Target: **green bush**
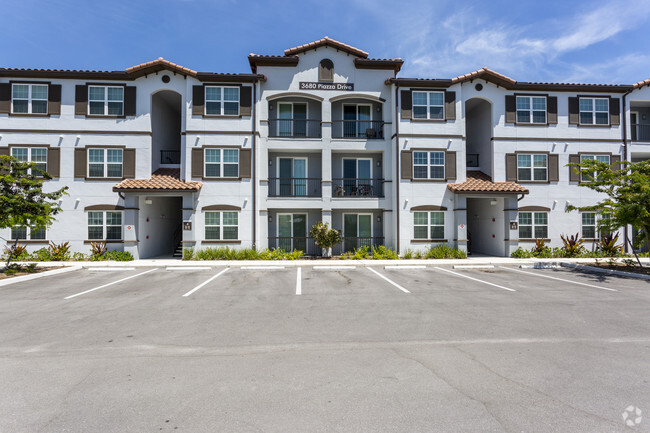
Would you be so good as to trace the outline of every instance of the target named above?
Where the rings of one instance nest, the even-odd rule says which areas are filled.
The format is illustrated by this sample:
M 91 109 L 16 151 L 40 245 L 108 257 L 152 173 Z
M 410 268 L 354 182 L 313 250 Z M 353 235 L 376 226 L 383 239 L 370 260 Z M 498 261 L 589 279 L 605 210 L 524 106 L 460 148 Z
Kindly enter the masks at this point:
M 341 259 L 348 260 L 360 260 L 369 258 L 369 246 L 362 246 L 364 247 L 357 248 L 353 251 L 346 252 L 341 255 Z
M 463 251 L 445 244 L 439 244 L 429 249 L 424 256 L 424 258 L 431 259 L 463 259 L 467 258 L 467 254 Z
M 373 247 L 372 252 L 372 259 L 377 260 L 398 260 L 399 258 L 398 254 L 391 248 L 387 248 L 382 245 L 375 247 Z
M 72 255 L 72 259 L 75 261 L 84 261 L 88 260 L 88 256 L 86 254 L 79 252 L 73 252 Z
M 44 248 L 39 249 L 35 251 L 29 256 L 28 260 L 41 261 L 51 261 L 52 259 L 51 252 L 49 248 Z
M 48 246 L 50 252 L 50 256 L 52 261 L 66 261 L 70 259 L 70 247 L 69 242 L 61 243 L 62 244 L 57 244 L 50 242 Z
M 109 261 L 107 260 L 116 261 L 130 261 L 135 260 L 130 252 L 120 251 L 113 251 L 109 250 L 100 255 L 94 254 L 90 256 L 90 261 Z
M 185 260 L 192 260 L 194 255 L 194 251 L 193 248 L 187 248 L 187 247 L 183 249 L 183 255 L 182 259 Z
M 291 252 L 286 252 L 281 249 L 274 249 L 272 250 L 266 249 L 259 251 L 254 248 L 247 248 L 237 249 L 229 247 L 209 247 L 194 251 L 187 248 L 184 252 L 184 260 L 295 260 L 299 259 L 303 256 L 303 252 L 299 250 L 295 250 Z

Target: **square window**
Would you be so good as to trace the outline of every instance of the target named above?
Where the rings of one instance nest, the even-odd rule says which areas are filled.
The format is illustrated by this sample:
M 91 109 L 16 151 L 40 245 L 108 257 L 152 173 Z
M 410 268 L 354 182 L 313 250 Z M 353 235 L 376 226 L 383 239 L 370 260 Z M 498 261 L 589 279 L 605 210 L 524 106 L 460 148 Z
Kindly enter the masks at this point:
M 412 116 L 416 119 L 433 119 L 440 120 L 444 119 L 444 92 L 425 92 L 419 91 L 417 92 L 412 92 Z

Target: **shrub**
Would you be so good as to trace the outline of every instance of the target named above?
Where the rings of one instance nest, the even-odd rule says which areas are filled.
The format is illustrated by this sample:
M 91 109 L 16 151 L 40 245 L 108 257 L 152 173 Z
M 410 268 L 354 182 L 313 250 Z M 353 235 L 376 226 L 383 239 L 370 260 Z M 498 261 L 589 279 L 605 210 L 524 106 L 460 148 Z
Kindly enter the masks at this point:
M 185 260 L 192 260 L 193 256 L 194 256 L 194 252 L 192 248 L 187 248 L 187 247 L 183 249 L 183 255 L 182 259 Z
M 579 234 L 577 233 L 574 235 L 568 236 L 560 235 L 564 245 L 563 250 L 565 257 L 576 257 L 583 252 L 583 246 L 584 240 L 580 239 Z
M 399 258 L 398 254 L 391 248 L 387 248 L 382 245 L 375 247 L 373 245 L 372 252 L 372 259 L 377 260 L 398 260 Z
M 521 247 L 519 247 L 519 248 L 512 253 L 511 252 L 511 257 L 514 258 L 529 258 L 534 257 L 534 256 L 533 252 L 525 250 Z
M 30 255 L 27 253 L 27 246 L 19 243 L 9 247 L 5 247 L 4 251 L 5 253 L 4 258 L 8 258 L 12 254 L 12 260 L 23 260 Z M 13 255 L 12 253 L 13 250 Z
M 104 242 L 91 242 L 90 247 L 91 245 L 91 256 L 100 256 L 104 254 L 107 250 L 107 244 Z
M 465 259 L 467 256 L 465 252 L 452 247 L 446 244 L 441 244 L 431 247 L 426 253 L 424 258 L 431 259 L 429 258 L 438 259 L 448 259 L 452 258 L 459 259 Z
M 70 259 L 70 253 L 69 251 L 70 247 L 69 242 L 61 243 L 62 244 L 57 244 L 50 242 L 48 247 L 50 251 L 51 261 L 66 261 Z
M 314 239 L 316 245 L 325 250 L 327 255 L 329 256 L 331 248 L 335 245 L 342 242 L 341 232 L 337 230 L 329 228 L 328 224 L 319 222 L 312 226 L 309 233 L 309 236 Z
M 351 251 L 346 252 L 341 255 L 341 258 L 347 260 L 360 260 L 369 258 L 369 246 L 364 246 L 355 249 Z
M 618 231 L 615 235 L 610 233 L 605 235 L 602 235 L 600 239 L 597 243 L 597 250 L 600 251 L 603 256 L 608 257 L 616 257 L 622 254 L 623 250 L 622 246 L 617 244 L 619 237 Z
M 550 251 L 549 247 L 545 246 L 545 239 L 543 238 L 537 238 L 539 239 L 535 239 L 535 245 L 532 249 L 531 252 L 536 256 L 540 256 L 545 255 Z
M 267 249 L 259 251 L 254 248 L 247 248 L 237 249 L 229 247 L 210 247 L 196 250 L 188 249 L 184 250 L 184 260 L 295 260 L 303 257 L 303 252 L 299 250 L 295 250 L 291 252 L 286 252 L 281 249 L 277 249 L 271 250 Z
M 409 249 L 407 249 L 402 256 L 402 258 L 407 259 L 411 259 L 414 257 L 414 253 L 413 250 Z
M 79 252 L 73 252 L 72 255 L 72 259 L 75 261 L 84 261 L 88 260 L 88 256 L 86 254 Z
M 130 252 L 122 251 L 106 251 L 100 255 L 92 255 L 90 258 L 91 261 L 106 261 L 110 260 L 115 261 L 130 261 L 135 260 Z
M 36 261 L 51 261 L 52 259 L 51 252 L 49 248 L 47 248 L 43 247 L 33 252 L 29 257 L 29 259 Z

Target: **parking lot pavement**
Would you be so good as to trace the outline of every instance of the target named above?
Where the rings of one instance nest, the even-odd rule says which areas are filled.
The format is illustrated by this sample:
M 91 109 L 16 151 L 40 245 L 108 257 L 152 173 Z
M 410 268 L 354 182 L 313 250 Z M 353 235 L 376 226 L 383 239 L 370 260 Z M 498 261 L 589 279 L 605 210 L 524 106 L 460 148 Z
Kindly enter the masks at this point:
M 2 380 L 0 431 L 22 432 L 227 431 L 334 431 L 611 432 L 626 431 L 620 414 L 631 404 L 650 411 L 650 388 L 646 379 L 650 363 L 649 282 L 563 269 L 521 269 L 509 266 L 486 269 L 454 269 L 449 266 L 365 266 L 346 261 L 338 267 L 221 266 L 180 270 L 163 266 L 109 271 L 83 270 L 0 287 L 0 376 Z M 638 426 L 636 431 L 650 431 L 649 423 Z

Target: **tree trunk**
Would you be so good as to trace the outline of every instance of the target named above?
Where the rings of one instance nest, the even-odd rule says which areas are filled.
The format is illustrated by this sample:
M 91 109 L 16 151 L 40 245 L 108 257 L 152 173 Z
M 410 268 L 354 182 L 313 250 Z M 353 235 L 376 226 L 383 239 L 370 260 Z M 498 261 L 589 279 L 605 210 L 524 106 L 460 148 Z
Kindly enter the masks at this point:
M 9 254 L 4 270 L 7 270 L 8 268 L 14 252 L 19 240 L 17 237 L 13 246 L 10 250 Z

